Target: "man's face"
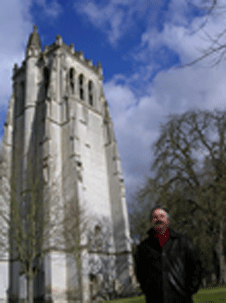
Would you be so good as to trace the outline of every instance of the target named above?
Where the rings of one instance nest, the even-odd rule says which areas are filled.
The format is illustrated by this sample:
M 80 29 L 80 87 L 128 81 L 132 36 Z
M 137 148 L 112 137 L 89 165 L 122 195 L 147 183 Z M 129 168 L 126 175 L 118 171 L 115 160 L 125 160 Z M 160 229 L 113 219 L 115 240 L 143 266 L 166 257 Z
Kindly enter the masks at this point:
M 152 216 L 152 220 L 151 223 L 154 229 L 157 233 L 164 233 L 169 225 L 169 221 L 167 217 L 167 213 L 162 209 L 157 209 L 153 212 Z

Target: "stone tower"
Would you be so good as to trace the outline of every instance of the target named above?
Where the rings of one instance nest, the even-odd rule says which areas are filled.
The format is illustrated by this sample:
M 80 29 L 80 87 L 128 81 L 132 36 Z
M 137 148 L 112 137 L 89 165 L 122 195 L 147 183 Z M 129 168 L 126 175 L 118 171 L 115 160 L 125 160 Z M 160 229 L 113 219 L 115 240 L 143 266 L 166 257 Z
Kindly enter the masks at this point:
M 5 132 L 2 149 L 7 151 L 8 167 L 12 167 L 10 173 L 17 187 L 22 191 L 28 190 L 27 185 L 28 171 L 32 170 L 32 175 L 45 181 L 39 198 L 40 208 L 57 196 L 57 202 L 61 205 L 73 205 L 85 219 L 80 219 L 79 258 L 74 258 L 72 254 L 59 249 L 46 254 L 40 270 L 34 281 L 34 297 L 45 302 L 82 302 L 90 302 L 116 294 L 123 296 L 130 294 L 133 288 L 133 275 L 129 228 L 124 185 L 119 157 L 111 119 L 107 103 L 103 91 L 103 82 L 102 69 L 99 62 L 95 67 L 91 60 L 85 59 L 82 52 L 76 52 L 73 45 L 68 46 L 63 43 L 61 36 L 57 36 L 54 43 L 41 49 L 41 41 L 35 25 L 27 43 L 25 59 L 20 67 L 14 65 L 13 76 L 13 93 L 10 101 L 8 115 L 5 125 Z M 9 286 L 8 290 L 9 298 L 17 302 L 25 297 L 25 280 L 21 272 L 20 265 L 17 261 L 11 261 L 9 268 Z M 86 228 L 81 228 L 82 221 L 86 221 Z M 18 203 L 22 203 L 21 197 L 18 193 Z M 51 206 L 48 213 L 51 217 Z

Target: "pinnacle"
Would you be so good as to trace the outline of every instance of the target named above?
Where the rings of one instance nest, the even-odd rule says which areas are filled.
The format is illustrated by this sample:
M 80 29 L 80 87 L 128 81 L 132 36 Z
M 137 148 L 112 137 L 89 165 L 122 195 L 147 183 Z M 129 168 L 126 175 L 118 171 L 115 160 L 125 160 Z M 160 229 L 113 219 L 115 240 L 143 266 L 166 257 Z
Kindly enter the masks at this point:
M 37 32 L 37 26 L 35 25 L 33 25 L 33 31 L 30 35 L 29 40 L 27 45 L 27 49 L 31 47 L 36 49 L 41 50 L 41 42 L 39 34 Z

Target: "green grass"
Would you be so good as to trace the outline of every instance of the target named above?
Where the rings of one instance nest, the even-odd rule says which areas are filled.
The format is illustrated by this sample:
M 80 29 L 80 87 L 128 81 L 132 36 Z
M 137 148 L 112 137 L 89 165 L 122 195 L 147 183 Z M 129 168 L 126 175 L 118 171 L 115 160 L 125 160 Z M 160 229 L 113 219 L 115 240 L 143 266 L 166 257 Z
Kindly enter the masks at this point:
M 196 293 L 193 297 L 194 303 L 222 303 L 222 301 L 225 301 L 226 303 L 226 288 L 224 285 L 223 287 L 219 287 L 204 289 L 200 289 L 197 294 Z M 108 301 L 106 302 L 115 303 L 145 303 L 144 295 L 140 297 L 137 297 L 124 299 L 114 300 Z
M 116 303 L 145 303 L 145 301 L 144 296 L 140 296 L 142 297 L 138 297 L 123 299 L 115 300 L 107 301 L 105 302 Z
M 211 303 L 209 302 L 215 303 L 219 302 L 220 303 L 223 301 L 225 301 L 226 303 L 226 288 L 225 286 L 223 287 L 218 287 L 206 289 L 200 289 L 197 294 L 193 295 L 194 303 Z

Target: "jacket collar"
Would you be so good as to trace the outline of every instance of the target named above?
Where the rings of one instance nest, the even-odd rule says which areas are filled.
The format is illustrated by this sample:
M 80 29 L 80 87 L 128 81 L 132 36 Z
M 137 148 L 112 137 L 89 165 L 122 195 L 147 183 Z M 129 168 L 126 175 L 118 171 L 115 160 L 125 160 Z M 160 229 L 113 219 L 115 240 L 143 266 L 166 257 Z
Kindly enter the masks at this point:
M 170 233 L 170 237 L 175 238 L 179 237 L 179 233 L 173 229 L 169 226 Z M 153 236 L 153 228 L 150 228 L 147 233 L 148 233 L 149 236 Z

